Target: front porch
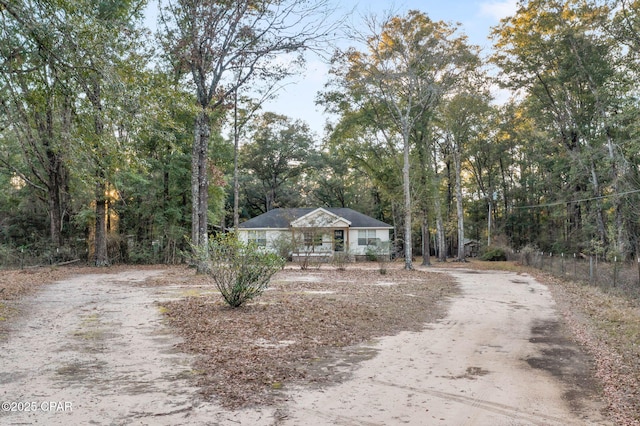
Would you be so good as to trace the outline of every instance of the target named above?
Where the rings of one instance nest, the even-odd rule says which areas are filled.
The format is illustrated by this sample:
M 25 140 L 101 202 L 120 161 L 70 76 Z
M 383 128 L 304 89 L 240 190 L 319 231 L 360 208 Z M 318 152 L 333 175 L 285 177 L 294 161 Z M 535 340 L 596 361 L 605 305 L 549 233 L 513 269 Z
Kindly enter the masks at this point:
M 348 248 L 350 244 L 348 227 L 335 228 L 333 227 L 303 227 L 295 228 L 291 228 L 293 241 L 295 242 L 295 248 L 292 253 L 292 260 L 295 262 L 303 261 L 311 259 L 315 262 L 329 262 L 334 258 L 336 254 L 348 252 L 345 248 Z

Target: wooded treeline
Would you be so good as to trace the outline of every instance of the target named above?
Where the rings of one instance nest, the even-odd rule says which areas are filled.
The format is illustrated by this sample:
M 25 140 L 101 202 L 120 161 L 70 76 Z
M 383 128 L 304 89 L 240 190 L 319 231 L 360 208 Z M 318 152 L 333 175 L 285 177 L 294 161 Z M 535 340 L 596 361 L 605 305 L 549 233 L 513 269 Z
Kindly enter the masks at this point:
M 631 258 L 640 252 L 640 157 L 638 85 L 640 78 L 640 1 L 534 0 L 520 3 L 517 13 L 492 29 L 493 50 L 487 53 L 472 45 L 457 25 L 430 20 L 427 11 L 412 11 L 400 16 L 369 16 L 361 26 L 348 31 L 351 48 L 335 50 L 326 89 L 316 97 L 318 104 L 336 117 L 321 140 L 306 123 L 259 109 L 284 78 L 301 71 L 304 52 L 329 42 L 326 35 L 338 30 L 328 2 L 253 0 L 226 2 L 207 0 L 177 0 L 161 10 L 156 35 L 143 27 L 144 0 L 0 0 L 0 262 L 21 251 L 56 262 L 81 257 L 100 266 L 115 262 L 179 262 L 190 243 L 206 245 L 207 235 L 233 228 L 236 223 L 276 207 L 319 206 L 350 207 L 394 225 L 398 253 L 410 269 L 413 254 L 431 253 L 441 259 L 464 257 L 460 240 L 476 239 L 486 246 L 533 247 L 547 251 Z M 513 94 L 509 101 L 495 102 L 498 84 Z

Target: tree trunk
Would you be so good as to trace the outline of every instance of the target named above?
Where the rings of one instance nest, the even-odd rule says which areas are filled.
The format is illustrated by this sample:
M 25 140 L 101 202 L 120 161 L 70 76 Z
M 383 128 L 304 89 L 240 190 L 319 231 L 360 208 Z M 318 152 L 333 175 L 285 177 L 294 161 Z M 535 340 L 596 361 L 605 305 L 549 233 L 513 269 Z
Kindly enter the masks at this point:
M 410 147 L 408 131 L 405 131 L 403 136 L 404 142 L 404 150 L 403 181 L 404 203 L 404 239 L 405 265 L 405 269 L 409 270 L 413 269 L 412 260 L 411 215 L 411 196 L 410 192 L 409 155 Z
M 447 257 L 446 246 L 446 239 L 444 222 L 442 214 L 442 208 L 439 191 L 437 189 L 434 193 L 434 203 L 436 219 L 436 223 L 437 253 L 438 261 L 442 262 L 446 262 Z M 438 172 L 436 166 L 434 166 L 434 174 L 436 181 L 435 187 L 438 188 L 439 186 L 439 179 Z
M 596 209 L 596 220 L 599 237 L 601 242 L 606 246 L 608 245 L 608 241 L 605 222 L 604 214 L 602 204 L 599 199 L 595 199 Z M 595 165 L 592 161 L 590 171 L 591 173 L 593 189 L 593 193 L 596 198 L 602 196 L 600 188 L 599 181 Z
M 61 198 L 60 191 L 60 187 L 55 178 L 51 177 L 50 178 L 53 184 L 49 189 L 48 196 L 48 200 L 50 224 L 50 233 L 51 243 L 54 248 L 60 248 L 62 244 L 61 230 L 62 216 Z
M 447 252 L 446 241 L 445 228 L 442 214 L 440 208 L 441 208 L 441 204 L 438 197 L 436 195 L 436 225 L 438 253 L 438 261 L 442 262 L 446 262 L 447 258 Z
M 192 175 L 191 179 L 192 201 L 192 243 L 194 247 L 203 252 L 207 249 L 208 243 L 208 187 L 209 187 L 207 166 L 208 164 L 208 148 L 210 133 L 210 122 L 209 117 L 205 109 L 201 109 L 196 118 L 194 132 L 195 136 L 192 153 Z M 197 263 L 197 273 L 203 273 L 207 269 L 203 259 Z
M 239 148 L 239 137 L 238 118 L 237 101 L 238 103 L 237 89 L 234 93 L 234 160 L 233 183 L 233 198 L 234 202 L 233 207 L 233 220 L 234 232 L 238 233 L 239 223 L 239 170 L 238 166 Z
M 95 213 L 96 217 L 95 222 L 95 266 L 109 266 L 107 244 L 106 214 L 107 212 L 106 185 L 106 179 L 105 172 L 102 165 L 102 158 L 96 158 L 97 162 L 96 182 L 95 191 Z M 102 139 L 104 135 L 104 124 L 102 115 L 101 90 L 99 83 L 94 82 L 92 89 L 87 91 L 92 104 L 94 108 L 94 127 L 95 135 L 98 140 Z M 100 147 L 100 142 L 98 142 L 98 152 L 102 151 Z
M 430 257 L 430 242 L 429 227 L 427 211 L 426 210 L 423 212 L 422 235 L 422 252 L 423 250 L 422 258 L 423 256 L 422 265 L 425 266 L 431 266 Z
M 47 181 L 48 197 L 48 202 L 50 225 L 50 233 L 51 243 L 53 247 L 57 248 L 61 247 L 62 243 L 61 228 L 62 230 L 62 189 L 66 186 L 64 181 L 66 176 L 62 159 L 60 153 L 53 149 L 50 143 L 54 137 L 52 120 L 51 116 L 52 112 L 49 108 L 48 112 L 47 127 L 48 136 L 44 143 L 46 149 L 48 182 Z
M 490 247 L 491 245 L 491 231 L 492 225 L 493 203 L 490 197 L 488 200 L 488 205 L 487 236 L 487 246 Z
M 638 286 L 640 286 L 640 247 L 638 247 L 638 241 L 636 241 L 636 255 L 638 274 Z
M 457 214 L 458 236 L 458 240 L 457 261 L 465 261 L 465 256 L 464 241 L 465 237 L 464 228 L 464 216 L 462 194 L 461 159 L 461 154 L 456 148 L 454 163 L 455 163 L 456 185 L 456 206 Z
M 95 215 L 96 213 L 95 232 L 95 266 L 108 266 L 109 264 L 107 244 L 107 237 L 106 220 L 107 208 L 106 189 L 102 179 L 103 177 L 101 172 L 97 178 L 96 191 L 95 195 L 96 199 Z

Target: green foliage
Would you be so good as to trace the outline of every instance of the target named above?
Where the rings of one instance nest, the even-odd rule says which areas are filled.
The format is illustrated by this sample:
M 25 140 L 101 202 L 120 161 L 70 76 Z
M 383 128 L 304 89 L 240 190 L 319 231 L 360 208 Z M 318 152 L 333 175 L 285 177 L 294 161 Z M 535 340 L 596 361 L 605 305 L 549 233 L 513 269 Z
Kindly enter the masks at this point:
M 640 202 L 640 136 L 637 99 L 639 2 L 608 10 L 604 2 L 530 0 L 495 28 L 493 61 L 504 72 L 502 82 L 522 95 L 501 109 L 487 106 L 483 87 L 468 84 L 483 79 L 463 72 L 469 67 L 477 71 L 475 49 L 458 36 L 458 26 L 432 21 L 420 11 L 389 19 L 372 35 L 370 49 L 337 53 L 332 70 L 333 78 L 318 103 L 339 117 L 320 154 L 305 123 L 267 112 L 242 135 L 241 211 L 246 218 L 265 211 L 266 207 L 311 205 L 351 207 L 396 226 L 397 235 L 403 224 L 403 141 L 410 146 L 411 194 L 431 231 L 437 219 L 444 240 L 459 227 L 450 215 L 455 201 L 452 157 L 455 152 L 446 137 L 461 142 L 466 232 L 478 240 L 491 234 L 493 246 L 523 248 L 523 260 L 537 249 L 559 253 L 581 252 L 611 259 L 628 258 L 640 249 L 640 224 L 637 207 Z M 188 64 L 215 65 L 189 56 L 187 39 L 195 34 L 180 26 L 191 22 L 186 1 L 166 10 L 169 23 L 164 65 L 153 70 L 144 37 L 138 30 L 139 3 L 130 0 L 66 1 L 5 1 L 0 36 L 0 100 L 0 186 L 0 245 L 4 262 L 45 263 L 85 255 L 88 230 L 104 215 L 95 213 L 97 183 L 109 191 L 109 255 L 132 263 L 181 262 L 191 227 L 191 163 L 194 123 L 202 104 L 195 101 L 199 94 L 213 95 L 208 160 L 208 222 L 218 225 L 222 220 L 233 156 L 232 146 L 218 132 L 230 122 L 225 103 L 232 90 L 185 91 Z M 204 2 L 218 13 L 193 15 L 211 35 L 209 53 L 226 43 L 219 28 L 229 28 L 235 18 L 222 12 L 234 2 Z M 387 108 L 395 102 L 402 109 L 414 103 L 422 92 L 429 97 L 412 118 L 408 142 L 400 134 L 399 117 Z M 240 24 L 227 41 L 237 49 L 252 32 Z M 414 86 L 426 89 L 401 91 L 408 67 L 419 77 Z M 51 217 L 60 212 L 60 247 L 53 247 Z M 288 240 L 273 246 L 285 258 L 295 249 Z M 272 11 L 253 8 L 241 21 L 247 23 L 263 12 L 267 18 Z M 273 78 L 252 80 L 274 81 L 296 69 L 276 67 Z M 264 47 L 289 49 L 267 37 L 257 41 Z M 234 50 L 232 57 L 259 55 L 270 50 L 256 49 L 252 52 Z M 233 69 L 221 70 L 228 78 L 243 65 L 233 62 Z M 414 62 L 403 64 L 401 53 L 414 54 Z M 308 255 L 302 264 L 307 267 L 321 257 Z M 508 236 L 505 242 L 496 242 L 495 232 Z M 376 261 L 377 253 L 371 248 L 366 257 Z M 232 20 L 209 26 L 215 18 Z M 201 70 L 213 78 L 215 67 Z M 491 199 L 491 233 L 487 233 Z M 386 100 L 378 90 L 395 95 Z M 224 55 L 215 59 L 227 64 Z
M 299 120 L 293 121 L 288 117 L 272 113 L 264 113 L 251 128 L 251 136 L 252 142 L 243 146 L 240 155 L 241 166 L 249 172 L 242 180 L 243 192 L 249 205 L 256 207 L 256 213 L 266 212 L 276 207 L 297 207 L 301 201 L 299 186 L 300 181 L 304 173 L 308 168 L 308 159 L 313 153 L 313 138 L 307 125 Z
M 365 253 L 365 257 L 367 261 L 374 262 L 378 262 L 379 272 L 383 275 L 387 273 L 387 265 L 390 260 L 390 245 L 388 241 L 383 243 L 379 243 L 376 245 L 370 245 L 366 247 Z
M 489 247 L 486 251 L 481 257 L 481 260 L 486 261 L 507 261 L 505 250 L 501 248 L 495 247 Z
M 209 265 L 208 273 L 214 281 L 225 301 L 231 308 L 236 308 L 261 295 L 268 286 L 271 278 L 284 264 L 284 259 L 278 255 L 264 250 L 252 243 L 245 244 L 237 239 L 236 235 L 229 233 L 211 239 L 207 253 L 200 254 L 201 259 Z
M 366 250 L 365 251 L 365 256 L 367 260 L 373 262 L 377 261 L 378 257 L 377 248 L 374 246 L 367 246 Z

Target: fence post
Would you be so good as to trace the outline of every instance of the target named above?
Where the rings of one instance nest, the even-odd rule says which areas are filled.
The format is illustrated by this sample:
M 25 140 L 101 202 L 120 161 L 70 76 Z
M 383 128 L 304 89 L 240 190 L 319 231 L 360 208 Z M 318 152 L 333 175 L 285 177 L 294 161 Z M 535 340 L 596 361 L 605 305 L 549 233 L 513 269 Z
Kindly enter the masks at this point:
M 577 257 L 576 253 L 573 254 L 574 260 L 574 278 L 577 277 Z
M 616 287 L 617 283 L 618 274 L 617 263 L 617 256 L 614 256 L 614 262 L 613 281 L 613 287 Z
M 593 272 L 594 274 L 593 267 L 593 257 L 592 254 L 589 258 L 589 271 L 590 281 L 593 281 Z
M 564 253 L 561 253 L 561 272 L 563 276 L 565 273 L 564 257 Z

